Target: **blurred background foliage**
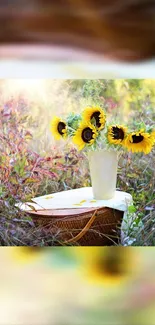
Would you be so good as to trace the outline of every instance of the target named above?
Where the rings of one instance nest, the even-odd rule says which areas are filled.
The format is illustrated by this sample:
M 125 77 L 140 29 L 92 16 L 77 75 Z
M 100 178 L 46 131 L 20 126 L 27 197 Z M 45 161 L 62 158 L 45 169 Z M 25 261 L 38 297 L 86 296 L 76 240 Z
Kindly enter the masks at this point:
M 21 221 L 21 216 L 14 207 L 15 202 L 21 200 L 26 201 L 37 195 L 43 195 L 62 190 L 91 185 L 87 158 L 83 153 L 79 153 L 70 142 L 66 143 L 62 141 L 56 142 L 50 132 L 50 121 L 54 114 L 65 118 L 68 112 L 81 112 L 86 105 L 99 105 L 106 110 L 108 121 L 113 122 L 124 123 L 134 130 L 137 123 L 143 121 L 148 125 L 153 126 L 155 119 L 155 80 L 145 79 L 93 79 L 53 80 L 13 79 L 0 79 L 0 170 L 1 174 L 0 185 L 0 203 L 2 207 L 0 214 L 2 218 L 1 229 L 2 244 L 17 243 L 25 226 Z M 154 168 L 154 151 L 148 155 L 124 153 L 121 158 L 119 163 L 117 188 L 130 193 L 134 200 L 134 207 L 131 213 L 135 215 L 134 219 L 129 228 L 129 238 L 125 243 L 135 245 L 155 245 L 155 230 L 154 226 L 155 218 L 154 210 L 155 204 L 155 194 L 154 185 L 155 181 Z M 31 232 L 28 239 L 26 231 L 21 242 L 33 243 L 34 237 Z M 28 220 L 28 227 L 33 228 L 32 223 Z M 43 240 L 43 246 L 50 242 Z

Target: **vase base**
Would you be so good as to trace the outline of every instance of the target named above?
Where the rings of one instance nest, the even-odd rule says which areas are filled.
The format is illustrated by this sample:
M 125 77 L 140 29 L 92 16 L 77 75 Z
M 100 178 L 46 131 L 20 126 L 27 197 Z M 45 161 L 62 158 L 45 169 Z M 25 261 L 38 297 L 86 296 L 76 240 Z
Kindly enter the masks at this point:
M 114 198 L 115 194 L 115 192 L 111 195 L 95 195 L 93 192 L 93 199 L 96 200 L 109 200 Z

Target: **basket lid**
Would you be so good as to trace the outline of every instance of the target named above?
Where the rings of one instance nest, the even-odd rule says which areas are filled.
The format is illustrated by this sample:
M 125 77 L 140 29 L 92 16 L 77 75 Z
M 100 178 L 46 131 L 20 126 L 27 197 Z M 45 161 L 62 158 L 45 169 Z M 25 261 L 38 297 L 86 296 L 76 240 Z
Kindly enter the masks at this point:
M 31 211 L 27 211 L 27 213 L 34 217 L 44 217 L 61 218 L 71 216 L 77 216 L 86 214 L 95 212 L 96 210 L 99 211 L 104 209 L 105 210 L 109 209 L 110 208 L 102 207 L 100 208 L 87 208 L 69 209 L 59 209 L 45 210 Z

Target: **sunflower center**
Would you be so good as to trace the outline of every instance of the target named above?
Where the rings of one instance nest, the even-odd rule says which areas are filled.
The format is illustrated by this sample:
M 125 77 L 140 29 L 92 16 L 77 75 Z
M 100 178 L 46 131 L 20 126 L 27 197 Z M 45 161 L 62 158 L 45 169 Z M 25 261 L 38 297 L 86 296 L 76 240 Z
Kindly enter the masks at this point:
M 105 258 L 105 256 L 99 261 L 98 265 L 98 269 L 104 274 L 108 276 L 115 277 L 123 275 L 125 272 L 124 268 L 121 262 L 122 262 L 122 260 L 116 253 L 116 256 L 112 255 L 107 255 Z
M 100 119 L 100 112 L 94 112 L 91 117 L 91 120 L 94 118 L 96 122 L 96 126 L 99 127 L 101 126 Z
M 82 139 L 85 143 L 89 143 L 93 138 L 93 132 L 91 128 L 87 127 L 88 128 L 83 129 L 82 134 Z
M 59 134 L 63 135 L 64 134 L 63 131 L 66 127 L 65 123 L 63 122 L 59 122 L 58 125 L 57 129 L 58 129 Z
M 138 135 L 132 135 L 133 143 L 139 143 L 143 141 L 144 137 L 142 135 L 136 136 Z
M 117 140 L 121 139 L 122 141 L 124 138 L 124 131 L 121 129 L 117 127 L 112 127 L 113 138 Z

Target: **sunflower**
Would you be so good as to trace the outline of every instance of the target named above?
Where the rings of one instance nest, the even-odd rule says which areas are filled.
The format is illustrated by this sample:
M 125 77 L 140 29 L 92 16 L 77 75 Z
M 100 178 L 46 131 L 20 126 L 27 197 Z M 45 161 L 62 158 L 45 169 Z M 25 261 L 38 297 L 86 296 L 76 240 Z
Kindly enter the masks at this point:
M 50 129 L 56 140 L 60 140 L 62 138 L 66 138 L 67 132 L 67 124 L 63 120 L 58 117 L 54 117 L 51 122 L 51 127 Z
M 150 137 L 152 138 L 154 145 L 155 143 L 155 130 L 153 130 L 150 135 Z
M 98 131 L 104 128 L 106 121 L 106 117 L 105 113 L 103 109 L 99 107 L 88 107 L 83 111 L 82 115 L 82 119 L 83 117 L 84 121 L 93 123 L 93 119 L 95 121 L 95 125 Z
M 138 271 L 135 267 L 135 263 L 139 261 L 136 254 L 129 248 L 116 247 L 112 249 L 106 247 L 102 248 L 96 247 L 90 247 L 92 248 L 85 247 L 82 252 L 79 248 L 74 248 L 73 252 L 75 257 L 81 261 L 81 266 L 79 267 L 79 271 L 86 281 L 92 284 L 97 285 L 102 285 L 106 286 L 106 285 L 110 286 L 124 284 L 131 279 L 133 273 L 135 276 Z
M 25 263 L 30 262 L 35 259 L 39 257 L 41 253 L 44 253 L 44 251 L 42 247 L 37 247 L 38 246 L 34 247 L 12 247 L 10 251 L 11 255 L 14 260 L 16 260 L 21 263 Z
M 136 152 L 142 152 L 146 154 L 149 154 L 154 144 L 154 136 L 153 134 L 145 133 L 144 130 L 139 130 L 141 131 L 133 132 L 130 135 L 129 133 L 125 141 L 125 146 L 130 152 L 130 149 L 133 153 Z
M 108 127 L 108 130 L 107 135 L 108 141 L 110 144 L 114 144 L 119 145 L 124 144 L 124 141 L 126 136 L 127 128 L 121 125 L 112 125 Z
M 96 136 L 97 138 L 97 133 L 96 129 L 91 123 L 87 122 L 81 122 L 81 123 L 78 128 L 73 137 L 73 142 L 78 146 L 79 150 L 82 150 L 85 146 L 86 145 L 92 145 L 94 143 Z

